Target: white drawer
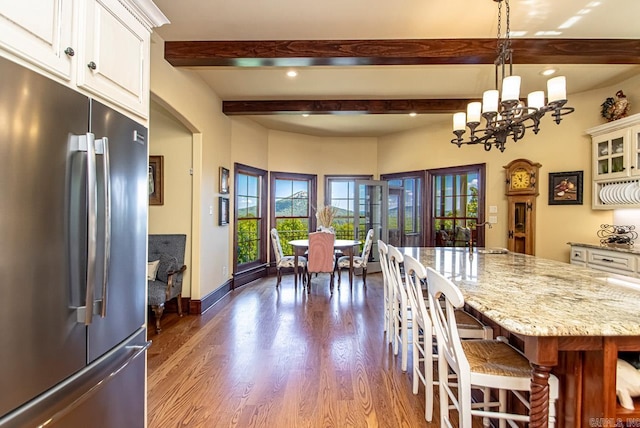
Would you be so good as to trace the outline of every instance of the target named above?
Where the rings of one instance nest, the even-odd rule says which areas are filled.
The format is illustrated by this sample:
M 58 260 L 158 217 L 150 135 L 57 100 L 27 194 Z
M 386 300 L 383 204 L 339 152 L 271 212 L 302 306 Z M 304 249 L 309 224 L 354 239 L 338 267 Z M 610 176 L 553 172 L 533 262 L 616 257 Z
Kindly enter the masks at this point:
M 588 250 L 588 264 L 606 267 L 608 271 L 616 272 L 614 271 L 633 272 L 635 269 L 635 256 L 631 254 L 618 253 L 594 250 Z
M 571 253 L 570 258 L 571 262 L 586 262 L 587 259 L 586 254 L 586 250 L 587 249 L 583 248 L 572 247 L 571 249 Z

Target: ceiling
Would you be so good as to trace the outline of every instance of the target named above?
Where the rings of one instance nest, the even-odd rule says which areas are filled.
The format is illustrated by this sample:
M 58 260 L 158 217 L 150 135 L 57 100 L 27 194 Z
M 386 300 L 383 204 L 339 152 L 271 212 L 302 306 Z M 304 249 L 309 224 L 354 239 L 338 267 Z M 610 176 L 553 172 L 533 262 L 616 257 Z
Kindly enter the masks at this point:
M 498 2 L 490 0 L 331 0 L 315 1 L 303 0 L 239 1 L 217 0 L 154 0 L 171 23 L 156 30 L 162 38 L 178 47 L 184 47 L 178 42 L 211 41 L 217 42 L 203 49 L 187 42 L 191 56 L 182 62 L 199 75 L 225 101 L 243 101 L 235 111 L 228 102 L 223 107 L 228 114 L 243 115 L 269 128 L 322 136 L 380 136 L 451 119 L 451 105 L 443 106 L 442 101 L 464 101 L 480 97 L 483 91 L 494 87 L 495 75 L 493 61 L 496 43 Z M 547 88 L 541 71 L 552 66 L 560 69 L 558 74 L 567 76 L 569 101 L 572 93 L 613 85 L 640 72 L 640 31 L 637 25 L 640 8 L 639 0 L 510 0 L 511 26 L 514 43 L 514 73 L 522 76 L 522 94 Z M 385 104 L 374 112 L 396 114 L 364 114 L 362 110 L 345 107 L 346 102 L 334 102 L 331 108 L 317 108 L 308 101 L 389 100 L 421 100 L 430 105 L 413 118 L 407 114 L 416 106 L 405 101 L 402 108 L 390 108 Z M 568 49 L 548 58 L 540 46 L 525 50 L 528 38 L 538 42 L 556 41 Z M 423 53 L 443 49 L 448 59 L 423 59 Z M 283 101 L 273 110 L 270 105 L 260 114 L 250 114 L 266 105 L 250 101 Z M 290 51 L 272 55 L 269 51 L 278 41 Z M 399 44 L 406 40 L 427 40 L 427 44 L 420 47 Z M 312 114 L 305 118 L 301 114 L 308 107 L 293 100 L 306 101 Z M 491 57 L 490 61 L 473 55 L 474 49 Z M 299 73 L 294 79 L 285 75 L 291 68 Z M 469 39 L 464 46 L 453 43 L 459 39 Z M 506 9 L 503 1 L 502 9 L 504 33 Z M 526 53 L 520 61 L 518 46 Z M 394 54 L 398 50 L 407 48 L 409 53 Z M 565 25 L 572 19 L 577 19 L 572 26 Z M 372 112 L 368 103 L 364 112 Z M 457 58 L 466 49 L 463 59 Z M 359 41 L 354 48 L 351 41 Z M 568 45 L 568 41 L 582 44 Z

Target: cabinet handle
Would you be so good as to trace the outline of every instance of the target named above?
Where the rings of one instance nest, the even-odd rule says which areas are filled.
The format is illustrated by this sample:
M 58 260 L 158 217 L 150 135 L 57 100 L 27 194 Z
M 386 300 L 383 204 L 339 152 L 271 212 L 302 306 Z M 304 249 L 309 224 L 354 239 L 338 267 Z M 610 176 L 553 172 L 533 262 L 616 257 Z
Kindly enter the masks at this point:
M 92 70 L 96 70 L 97 66 L 95 62 L 92 61 L 87 64 L 88 68 Z
M 601 260 L 607 262 L 613 263 L 614 261 L 614 260 L 606 258 L 602 258 Z
M 64 51 L 64 52 L 67 56 L 72 57 L 75 55 L 75 51 L 71 47 L 67 47 Z

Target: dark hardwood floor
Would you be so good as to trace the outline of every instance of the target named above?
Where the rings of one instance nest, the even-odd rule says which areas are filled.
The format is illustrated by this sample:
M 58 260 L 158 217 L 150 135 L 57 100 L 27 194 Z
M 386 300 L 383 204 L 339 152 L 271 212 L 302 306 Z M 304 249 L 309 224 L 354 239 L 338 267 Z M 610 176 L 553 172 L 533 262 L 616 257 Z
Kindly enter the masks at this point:
M 180 319 L 175 313 L 163 316 L 163 332 L 156 334 L 150 317 L 149 338 L 153 343 L 148 352 L 148 428 L 185 427 L 396 427 L 440 426 L 437 399 L 433 424 L 428 424 L 424 418 L 424 387 L 417 396 L 412 394 L 411 358 L 407 374 L 400 370 L 400 356 L 394 356 L 383 332 L 383 295 L 381 274 L 368 274 L 365 289 L 359 276 L 355 278 L 352 291 L 348 285 L 348 276 L 343 273 L 342 287 L 329 294 L 329 276 L 323 274 L 313 278 L 310 294 L 294 288 L 292 275 L 284 275 L 280 288 L 275 288 L 275 277 L 261 279 L 232 292 L 201 316 L 191 314 Z

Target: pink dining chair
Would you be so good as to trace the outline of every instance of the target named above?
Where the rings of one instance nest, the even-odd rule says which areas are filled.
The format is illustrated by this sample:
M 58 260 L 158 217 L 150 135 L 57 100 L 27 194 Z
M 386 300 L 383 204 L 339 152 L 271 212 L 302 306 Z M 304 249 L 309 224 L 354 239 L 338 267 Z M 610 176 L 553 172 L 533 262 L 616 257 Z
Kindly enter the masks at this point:
M 331 293 L 333 292 L 335 260 L 334 249 L 335 234 L 326 232 L 314 232 L 309 234 L 309 245 L 307 259 L 307 291 L 310 292 L 311 278 L 311 273 L 329 273 L 331 277 L 330 289 Z

